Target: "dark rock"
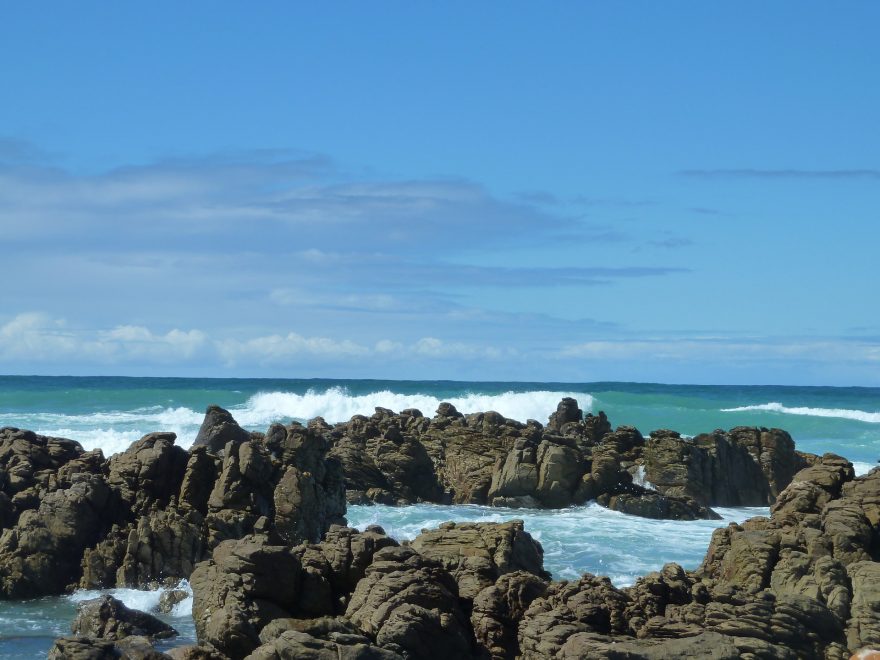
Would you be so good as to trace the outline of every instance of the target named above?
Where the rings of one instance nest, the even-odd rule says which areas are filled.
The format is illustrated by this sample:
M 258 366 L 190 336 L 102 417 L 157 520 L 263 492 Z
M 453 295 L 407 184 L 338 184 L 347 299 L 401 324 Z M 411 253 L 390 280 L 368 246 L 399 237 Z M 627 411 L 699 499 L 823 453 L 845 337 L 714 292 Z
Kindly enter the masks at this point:
M 216 454 L 222 453 L 227 444 L 231 443 L 235 445 L 250 440 L 250 434 L 240 427 L 230 412 L 216 405 L 210 405 L 206 410 L 205 417 L 194 442 L 193 447 L 205 446 L 209 452 Z
M 68 586 L 78 581 L 81 573 L 80 560 L 85 549 L 97 541 L 106 523 L 104 514 L 110 499 L 110 490 L 102 478 L 96 475 L 77 475 L 76 482 L 69 488 L 52 492 L 44 497 L 38 509 L 23 512 L 16 526 L 4 531 L 0 539 L 0 596 L 13 599 L 31 598 L 63 593 Z
M 122 655 L 113 641 L 96 639 L 83 636 L 77 637 L 63 637 L 56 639 L 47 656 L 47 660 L 118 660 Z
M 82 559 L 83 573 L 80 583 L 81 588 L 127 587 L 142 588 L 152 583 L 168 580 L 188 578 L 195 565 L 203 557 L 203 518 L 197 511 L 189 509 L 181 511 L 170 506 L 164 510 L 151 509 L 135 522 L 121 528 L 117 527 L 93 548 L 86 550 Z
M 168 638 L 178 634 L 176 630 L 150 614 L 128 608 L 120 601 L 110 596 L 106 595 L 92 600 L 84 601 L 78 605 L 78 613 L 72 624 L 73 635 L 86 636 L 109 640 L 118 640 L 133 635 L 148 637 L 154 639 Z
M 630 601 L 624 593 L 613 586 L 607 578 L 586 574 L 576 582 L 552 583 L 543 595 L 533 600 L 522 619 L 519 627 L 518 638 L 523 658 L 542 658 L 559 657 L 562 648 L 573 635 L 580 632 L 607 635 L 624 634 L 627 628 L 624 611 Z
M 136 515 L 144 514 L 152 505 L 166 506 L 172 497 L 178 494 L 188 460 L 187 452 L 174 444 L 176 437 L 174 433 L 151 433 L 136 441 L 125 451 L 111 457 L 109 462 L 107 482 L 116 494 L 130 509 Z
M 577 424 L 583 420 L 583 411 L 578 407 L 578 403 L 575 399 L 568 397 L 564 397 L 557 406 L 556 412 L 550 415 L 547 427 L 549 431 L 562 434 L 564 427 L 568 424 Z
M 805 459 L 794 450 L 794 444 L 790 436 L 782 430 L 738 427 L 728 432 L 718 430 L 689 440 L 683 439 L 675 432 L 661 431 L 652 433 L 644 451 L 645 476 L 661 494 L 689 497 L 704 505 L 727 506 L 759 506 L 773 504 L 781 491 L 790 483 L 795 473 L 806 465 Z
M 612 495 L 602 495 L 597 498 L 597 502 L 610 509 L 631 515 L 655 519 L 687 520 L 708 519 L 722 519 L 715 511 L 698 503 L 691 498 L 668 496 L 633 485 L 628 492 Z
M 493 585 L 487 586 L 474 597 L 471 620 L 477 643 L 489 657 L 495 660 L 506 660 L 518 657 L 520 652 L 517 636 L 517 630 L 519 622 L 532 602 L 547 590 L 547 582 L 532 573 L 521 571 L 503 574 Z

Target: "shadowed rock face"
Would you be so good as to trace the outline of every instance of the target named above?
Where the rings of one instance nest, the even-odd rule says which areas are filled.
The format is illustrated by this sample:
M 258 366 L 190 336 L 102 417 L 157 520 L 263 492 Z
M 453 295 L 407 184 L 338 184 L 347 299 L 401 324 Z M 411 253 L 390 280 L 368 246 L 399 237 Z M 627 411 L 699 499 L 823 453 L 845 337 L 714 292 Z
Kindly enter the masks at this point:
M 152 433 L 135 442 L 125 451 L 105 460 L 100 452 L 85 452 L 73 441 L 44 437 L 16 429 L 0 429 L 0 520 L 4 527 L 0 540 L 0 598 L 27 598 L 62 593 L 69 587 L 138 587 L 186 577 L 222 540 L 240 538 L 252 532 L 258 520 L 265 519 L 265 530 L 292 544 L 319 541 L 331 524 L 344 522 L 345 504 L 343 478 L 339 462 L 327 456 L 329 446 L 322 430 L 293 425 L 272 427 L 270 435 L 250 434 L 239 427 L 226 410 L 210 407 L 203 427 L 205 444 L 188 452 L 176 446 L 173 433 Z M 226 440 L 221 453 L 214 451 L 220 439 Z
M 378 407 L 373 417 L 357 416 L 330 429 L 331 455 L 339 458 L 345 474 L 348 501 L 399 504 L 423 501 L 485 504 L 508 507 L 561 508 L 591 500 L 623 512 L 647 517 L 683 519 L 718 518 L 709 506 L 758 506 L 772 503 L 798 470 L 808 465 L 809 458 L 794 451 L 794 443 L 785 431 L 739 427 L 728 432 L 718 431 L 687 441 L 672 431 L 655 431 L 647 441 L 636 428 L 623 426 L 613 431 L 604 413 L 584 415 L 574 399 L 563 399 L 544 427 L 532 420 L 525 425 L 492 412 L 462 415 L 450 404 L 441 404 L 434 419 L 425 418 L 419 411 L 410 410 L 397 414 Z M 656 491 L 634 483 L 633 476 L 639 469 Z
M 250 434 L 239 426 L 231 414 L 226 410 L 213 404 L 207 408 L 203 422 L 193 443 L 193 447 L 205 446 L 212 453 L 221 453 L 228 443 L 238 444 L 250 440 Z
M 146 613 L 128 608 L 120 601 L 110 596 L 104 596 L 80 603 L 77 615 L 71 626 L 74 635 L 88 636 L 112 640 L 118 640 L 132 635 L 143 636 L 155 639 L 172 637 L 178 634 L 171 626 Z

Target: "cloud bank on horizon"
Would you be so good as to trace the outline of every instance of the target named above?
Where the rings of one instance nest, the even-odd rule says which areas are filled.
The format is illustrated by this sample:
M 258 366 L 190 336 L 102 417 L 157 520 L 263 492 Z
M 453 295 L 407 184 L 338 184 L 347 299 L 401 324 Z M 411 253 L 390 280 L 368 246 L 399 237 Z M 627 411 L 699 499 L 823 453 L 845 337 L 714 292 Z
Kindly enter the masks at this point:
M 878 44 L 868 28 L 880 10 L 866 2 L 847 14 L 793 3 L 762 9 L 762 20 L 694 2 L 685 17 L 668 8 L 557 7 L 500 12 L 489 8 L 348 8 L 350 21 L 338 22 L 327 10 L 270 4 L 260 17 L 228 4 L 218 11 L 196 2 L 182 9 L 161 3 L 148 15 L 136 9 L 61 8 L 49 18 L 26 6 L 11 10 L 0 35 L 0 56 L 29 65 L 3 72 L 0 81 L 16 102 L 0 106 L 0 226 L 4 273 L 0 311 L 0 373 L 426 378 L 880 385 L 880 316 L 874 303 L 880 266 L 880 162 Z M 85 18 L 82 34 L 67 30 L 68 20 Z M 201 26 L 198 32 L 171 30 L 170 24 Z M 633 25 L 652 25 L 633 42 Z

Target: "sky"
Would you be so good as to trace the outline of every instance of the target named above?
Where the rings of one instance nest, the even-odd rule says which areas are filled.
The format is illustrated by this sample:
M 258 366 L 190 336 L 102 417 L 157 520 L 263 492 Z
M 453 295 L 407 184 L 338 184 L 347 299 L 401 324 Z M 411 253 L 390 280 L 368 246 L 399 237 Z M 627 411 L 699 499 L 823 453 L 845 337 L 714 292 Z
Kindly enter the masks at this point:
M 873 2 L 692 2 L 295 3 L 282 2 L 6 3 L 0 9 L 0 374 L 245 376 L 735 384 L 880 385 L 880 39 L 880 4 Z

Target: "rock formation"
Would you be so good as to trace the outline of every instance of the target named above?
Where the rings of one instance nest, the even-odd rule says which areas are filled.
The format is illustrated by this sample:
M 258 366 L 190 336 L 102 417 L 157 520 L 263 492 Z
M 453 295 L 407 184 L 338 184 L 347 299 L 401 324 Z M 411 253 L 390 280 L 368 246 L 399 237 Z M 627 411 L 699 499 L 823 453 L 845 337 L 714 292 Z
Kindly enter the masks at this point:
M 173 433 L 151 433 L 109 460 L 70 441 L 0 428 L 0 597 L 27 598 L 60 593 L 71 587 L 141 586 L 190 579 L 199 645 L 160 653 L 151 646 L 149 619 L 105 598 L 83 607 L 71 636 L 57 640 L 52 658 L 338 658 L 610 658 L 733 657 L 841 659 L 880 640 L 880 469 L 855 479 L 851 463 L 833 454 L 817 457 L 798 453 L 785 431 L 741 427 L 686 439 L 669 430 L 644 435 L 630 426 L 613 430 L 604 414 L 584 416 L 575 400 L 564 399 L 545 425 L 512 421 L 492 412 L 464 415 L 445 403 L 430 420 L 414 409 L 396 414 L 385 409 L 332 426 L 318 418 L 308 424 L 272 425 L 265 434 L 244 432 L 225 410 L 210 407 L 196 447 L 187 452 L 175 445 Z M 712 505 L 772 505 L 770 516 L 716 530 L 701 567 L 691 572 L 671 563 L 624 589 L 589 573 L 571 582 L 551 582 L 543 567 L 543 551 L 520 522 L 443 524 L 402 545 L 375 527 L 359 532 L 343 526 L 348 501 L 489 503 L 501 506 L 563 507 L 593 499 L 611 508 L 648 517 L 710 518 Z
M 202 444 L 189 452 L 175 445 L 174 433 L 152 433 L 133 443 L 127 450 L 105 460 L 100 452 L 84 452 L 77 443 L 10 428 L 0 429 L 0 523 L 0 598 L 27 598 L 63 593 L 67 588 L 136 587 L 189 577 L 195 566 L 225 539 L 238 539 L 252 532 L 257 520 L 264 519 L 267 529 L 288 543 L 317 542 L 332 524 L 344 522 L 345 500 L 341 465 L 328 455 L 329 445 L 322 432 L 297 425 L 271 427 L 271 434 L 251 434 L 238 427 L 227 411 L 211 406 L 201 432 Z M 220 440 L 226 441 L 221 450 L 216 450 Z

